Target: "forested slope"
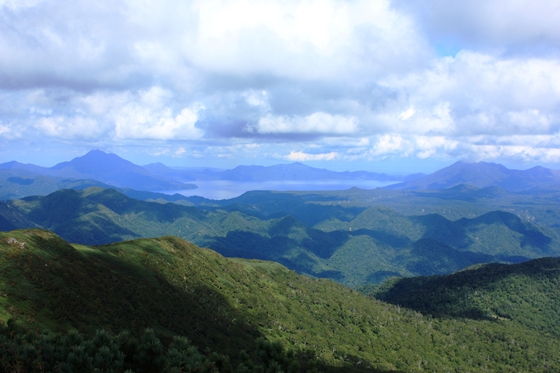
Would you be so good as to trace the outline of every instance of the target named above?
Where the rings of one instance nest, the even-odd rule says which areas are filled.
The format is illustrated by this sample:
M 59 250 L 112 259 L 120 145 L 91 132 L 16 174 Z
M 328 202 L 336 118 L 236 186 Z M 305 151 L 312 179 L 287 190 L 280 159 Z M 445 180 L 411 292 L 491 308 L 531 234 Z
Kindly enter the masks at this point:
M 269 201 L 268 205 L 255 205 L 255 209 L 243 209 L 230 205 L 222 207 L 184 206 L 172 203 L 159 203 L 136 200 L 115 190 L 92 187 L 82 191 L 61 190 L 44 197 L 31 197 L 6 203 L 2 211 L 13 211 L 2 216 L 18 217 L 13 221 L 0 219 L 0 229 L 22 228 L 27 221 L 28 227 L 39 226 L 55 232 L 67 241 L 85 244 L 102 244 L 143 237 L 155 237 L 172 235 L 187 239 L 198 245 L 211 248 L 228 257 L 236 257 L 273 260 L 299 272 L 325 278 L 330 278 L 347 285 L 356 286 L 368 283 L 378 283 L 391 276 L 412 276 L 450 273 L 477 263 L 500 261 L 513 263 L 539 257 L 560 255 L 560 236 L 554 228 L 535 225 L 507 212 L 500 211 L 490 212 L 470 219 L 464 218 L 452 221 L 438 214 L 406 216 L 386 207 L 376 206 L 366 209 L 322 204 L 322 199 L 317 195 L 314 200 L 304 201 L 291 194 L 281 194 L 273 198 L 267 192 L 261 195 Z M 272 210 L 274 204 L 285 207 L 290 213 Z
M 456 372 L 471 371 L 557 371 L 560 367 L 560 359 L 557 354 L 560 342 L 554 335 L 546 335 L 532 328 L 504 320 L 438 319 L 371 299 L 335 283 L 299 275 L 275 263 L 225 258 L 214 252 L 199 248 L 178 238 L 144 239 L 96 247 L 70 245 L 49 231 L 25 230 L 0 233 L 0 319 L 16 318 L 18 323 L 29 328 L 63 331 L 73 328 L 90 335 L 99 327 L 117 334 L 125 329 L 138 336 L 145 327 L 152 327 L 163 339 L 178 334 L 186 336 L 202 350 L 206 348 L 229 355 L 232 360 L 238 359 L 242 348 L 252 351 L 260 337 L 279 342 L 289 351 L 296 351 L 304 361 L 316 356 L 320 366 L 374 367 L 385 370 Z
M 560 265 L 560 258 L 542 258 L 514 265 L 496 264 L 489 264 L 443 276 L 420 277 L 397 279 L 384 284 L 374 293 L 376 298 L 438 317 L 455 317 L 493 320 L 498 319 L 532 329 L 544 334 L 560 338 Z

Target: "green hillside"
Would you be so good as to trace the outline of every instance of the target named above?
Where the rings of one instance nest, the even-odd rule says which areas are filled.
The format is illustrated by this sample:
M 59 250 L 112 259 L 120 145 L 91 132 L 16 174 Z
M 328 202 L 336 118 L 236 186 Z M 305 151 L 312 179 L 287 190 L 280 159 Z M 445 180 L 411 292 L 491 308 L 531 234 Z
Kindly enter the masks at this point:
M 88 336 L 94 336 L 94 330 L 102 328 L 114 334 L 127 330 L 140 336 L 145 327 L 153 328 L 164 344 L 175 334 L 186 336 L 202 351 L 206 349 L 229 355 L 234 366 L 243 359 L 240 350 L 258 351 L 258 338 L 280 342 L 287 351 L 294 351 L 301 361 L 308 362 L 317 359 L 317 367 L 328 371 L 330 367 L 347 367 L 341 370 L 374 368 L 385 370 L 456 372 L 547 372 L 560 370 L 559 341 L 554 334 L 547 335 L 531 328 L 504 320 L 438 319 L 375 300 L 332 282 L 299 275 L 278 264 L 252 260 L 229 259 L 175 237 L 136 240 L 97 247 L 70 245 L 51 232 L 39 230 L 22 230 L 0 234 L 0 320 L 16 319 L 19 325 L 35 330 L 65 331 L 74 328 Z
M 535 330 L 543 334 L 560 338 L 560 315 L 557 311 L 560 307 L 560 258 L 542 258 L 514 265 L 490 264 L 444 276 L 439 276 L 399 279 L 382 285 L 375 294 L 376 298 L 438 317 L 462 317 L 475 319 L 500 320 Z
M 264 204 L 242 209 L 240 204 L 224 206 L 184 206 L 172 203 L 159 203 L 136 200 L 115 190 L 92 187 L 82 191 L 61 190 L 44 197 L 30 197 L 0 205 L 0 229 L 7 230 L 17 228 L 39 226 L 54 232 L 67 241 L 90 245 L 97 245 L 139 238 L 173 235 L 186 239 L 200 246 L 208 247 L 226 256 L 277 261 L 291 269 L 317 277 L 332 279 L 349 286 L 378 283 L 391 276 L 412 276 L 450 273 L 474 264 L 497 261 L 514 263 L 538 257 L 560 255 L 560 237 L 554 228 L 537 226 L 507 212 L 491 212 L 471 219 L 463 218 L 453 222 L 438 214 L 406 216 L 386 207 L 359 208 L 324 205 L 322 198 L 315 196 L 313 200 L 304 200 L 292 194 L 257 193 L 250 198 L 262 198 Z M 290 213 L 278 211 L 279 206 L 285 207 Z M 237 202 L 249 203 L 240 197 Z

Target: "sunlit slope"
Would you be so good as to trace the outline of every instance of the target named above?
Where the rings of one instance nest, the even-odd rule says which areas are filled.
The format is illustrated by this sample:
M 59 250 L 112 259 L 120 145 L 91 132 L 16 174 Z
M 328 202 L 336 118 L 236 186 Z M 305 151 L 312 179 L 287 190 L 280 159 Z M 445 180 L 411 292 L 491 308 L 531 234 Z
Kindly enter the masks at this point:
M 439 320 L 371 299 L 333 282 L 309 278 L 295 273 L 278 264 L 269 262 L 227 259 L 212 251 L 199 248 L 176 237 L 144 239 L 97 247 L 72 246 L 50 232 L 37 229 L 0 233 L 0 315 L 3 321 L 14 316 L 23 324 L 33 328 L 59 330 L 74 328 L 87 332 L 102 328 L 116 332 L 126 328 L 136 332 L 150 325 L 163 335 L 184 334 L 198 345 L 234 355 L 240 348 L 251 349 L 258 336 L 280 341 L 289 349 L 310 351 L 328 365 L 347 364 L 416 371 L 545 371 L 560 369 L 560 361 L 556 353 L 560 347 L 559 341 L 536 331 L 503 320 L 479 321 L 457 319 Z
M 560 338 L 560 272 L 560 258 L 542 258 L 514 265 L 490 264 L 444 276 L 419 277 L 396 280 L 382 285 L 376 296 L 380 299 L 414 309 L 420 312 L 437 316 L 467 317 L 477 319 L 498 319 L 536 330 L 546 335 L 551 335 Z

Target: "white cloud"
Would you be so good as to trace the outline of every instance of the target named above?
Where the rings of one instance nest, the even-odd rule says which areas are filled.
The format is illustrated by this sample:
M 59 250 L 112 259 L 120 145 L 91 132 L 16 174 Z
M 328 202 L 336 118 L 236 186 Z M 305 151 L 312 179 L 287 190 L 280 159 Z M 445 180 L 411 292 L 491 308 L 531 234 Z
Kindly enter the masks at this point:
M 192 140 L 201 138 L 204 132 L 195 126 L 198 119 L 198 113 L 205 108 L 199 103 L 194 103 L 189 106 L 175 110 L 169 105 L 174 105 L 174 98 L 172 92 L 156 86 L 149 89 L 136 92 L 130 92 L 119 94 L 97 94 L 84 97 L 81 101 L 92 115 L 100 116 L 113 127 L 111 134 L 115 140 L 132 140 L 136 139 L 151 140 Z
M 317 79 L 339 81 L 368 74 L 370 78 L 396 71 L 415 70 L 418 62 L 427 61 L 426 44 L 410 17 L 392 9 L 390 0 L 360 0 L 349 2 L 334 0 L 285 1 L 279 0 L 233 1 L 211 0 L 187 1 L 125 1 L 89 0 L 70 4 L 47 0 L 40 2 L 28 0 L 16 15 L 0 10 L 0 16 L 7 25 L 0 33 L 0 49 L 3 69 L 0 75 L 9 76 L 13 85 L 39 86 L 48 81 L 54 84 L 99 86 L 124 85 L 139 83 L 155 84 L 163 80 L 176 88 L 192 91 L 194 85 L 200 83 L 200 74 L 222 74 L 246 77 L 255 74 L 306 80 Z
M 186 107 L 177 107 L 173 93 L 156 85 L 146 90 L 120 92 L 100 91 L 90 94 L 77 95 L 66 98 L 66 91 L 54 93 L 43 90 L 35 90 L 25 95 L 30 107 L 28 111 L 31 117 L 18 121 L 16 126 L 30 137 L 35 137 L 36 133 L 57 139 L 75 139 L 96 141 L 123 141 L 146 140 L 150 141 L 181 140 L 194 140 L 203 137 L 203 131 L 196 126 L 199 113 L 205 107 L 197 102 L 192 102 Z M 65 101 L 60 105 L 61 96 Z
M 261 107 L 266 110 L 270 110 L 269 100 L 267 91 L 263 90 L 259 91 L 253 90 L 249 90 L 241 93 L 249 105 L 257 107 Z
M 454 43 L 467 48 L 488 48 L 502 50 L 506 49 L 510 53 L 526 53 L 527 49 L 558 48 L 560 41 L 560 29 L 557 24 L 560 17 L 560 3 L 555 0 L 490 0 L 482 1 L 468 0 L 457 2 L 452 2 L 445 0 L 395 0 L 398 9 L 409 11 L 427 31 L 431 38 L 443 43 Z
M 469 159 L 473 161 L 478 161 L 501 160 L 506 159 L 510 161 L 521 163 L 556 163 L 556 164 L 560 162 L 560 149 L 556 148 L 536 147 L 521 144 L 515 145 L 481 145 L 463 144 L 469 151 L 464 154 L 467 154 Z
M 0 136 L 8 137 L 8 136 L 10 132 L 10 128 L 6 125 L 0 124 Z
M 115 133 L 114 135 L 116 139 L 139 139 L 162 140 L 173 140 L 196 139 L 202 137 L 202 131 L 195 126 L 197 119 L 197 109 L 185 108 L 178 114 L 175 117 L 170 109 L 165 109 L 155 112 L 135 104 L 133 104 L 124 108 L 114 115 L 115 124 Z
M 374 158 L 401 157 L 414 157 L 424 159 L 431 157 L 446 158 L 448 154 L 453 153 L 458 147 L 460 143 L 455 140 L 440 136 L 409 135 L 403 136 L 394 132 L 393 134 L 386 134 L 379 136 L 366 156 Z
M 322 112 L 318 112 L 305 116 L 292 116 L 294 117 L 266 115 L 259 120 L 257 124 L 250 128 L 252 131 L 263 134 L 286 134 L 290 133 L 325 134 L 351 134 L 357 131 L 358 127 L 356 118 L 330 114 Z
M 444 157 L 448 154 L 453 152 L 457 148 L 459 144 L 457 141 L 441 136 L 419 136 L 415 138 L 415 149 L 417 158 L 425 159 L 433 156 L 437 156 Z
M 419 56 L 424 56 L 422 39 L 417 37 L 413 23 L 405 16 L 394 11 L 387 0 L 343 2 L 330 0 L 324 1 L 233 1 L 206 0 L 194 2 L 198 15 L 198 28 L 195 35 L 184 46 L 185 52 L 200 69 L 228 73 L 243 74 L 255 72 L 302 79 L 324 79 L 335 80 L 364 73 L 379 74 L 396 69 L 413 68 Z
M 401 135 L 397 134 L 387 134 L 380 136 L 376 143 L 374 144 L 372 154 L 377 155 L 384 155 L 398 153 L 402 152 L 404 150 L 403 147 L 405 144 Z
M 104 133 L 104 129 L 98 125 L 94 119 L 82 117 L 51 116 L 40 118 L 33 122 L 33 127 L 44 135 L 60 139 L 95 139 L 100 137 Z
M 444 0 L 302 0 L 191 0 L 134 0 L 63 2 L 52 0 L 0 0 L 0 137 L 60 143 L 59 139 L 99 144 L 140 144 L 170 149 L 163 155 L 258 159 L 261 154 L 328 160 L 394 157 L 499 159 L 503 157 L 526 162 L 555 159 L 560 129 L 560 30 L 557 26 L 560 8 L 557 1 L 500 0 L 451 2 Z M 451 56 L 439 58 L 436 52 L 441 44 L 451 43 Z M 292 152 L 294 140 L 302 147 Z
M 326 153 L 318 154 L 312 154 L 306 153 L 299 151 L 292 151 L 286 158 L 287 160 L 299 162 L 308 161 L 330 161 L 335 159 L 339 157 L 339 154 L 335 152 Z
M 416 112 L 416 110 L 412 107 L 411 107 L 406 110 L 400 113 L 398 117 L 402 120 L 405 121 L 411 118 Z
M 560 62 L 556 60 L 535 58 L 527 59 L 517 58 L 501 59 L 488 55 L 471 52 L 461 52 L 455 58 L 449 57 L 437 60 L 430 69 L 404 76 L 393 76 L 383 80 L 383 85 L 389 88 L 398 90 L 405 99 L 392 109 L 380 113 L 379 118 L 386 126 L 399 129 L 404 132 L 423 134 L 429 133 L 459 136 L 483 134 L 494 135 L 505 135 L 529 133 L 552 133 L 560 129 L 560 117 L 557 108 L 560 103 Z M 412 116 L 408 116 L 409 111 L 412 107 L 416 110 Z
M 46 0 L 0 0 L 0 8 L 5 7 L 13 11 L 23 8 L 27 8 L 36 6 L 41 3 L 45 1 Z

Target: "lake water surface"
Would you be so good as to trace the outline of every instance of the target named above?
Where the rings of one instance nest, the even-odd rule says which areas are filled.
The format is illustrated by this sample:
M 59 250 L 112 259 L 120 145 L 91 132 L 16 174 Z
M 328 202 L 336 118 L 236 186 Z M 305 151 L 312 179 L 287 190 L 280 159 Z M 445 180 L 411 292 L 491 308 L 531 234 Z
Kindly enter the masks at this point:
M 337 190 L 345 190 L 353 187 L 357 187 L 363 189 L 373 189 L 397 183 L 399 181 L 392 181 L 356 180 L 332 180 L 310 181 L 276 181 L 254 182 L 241 182 L 224 180 L 218 181 L 197 181 L 193 182 L 198 188 L 192 189 L 169 191 L 164 192 L 167 194 L 179 193 L 185 196 L 200 196 L 205 198 L 218 200 L 234 198 L 248 191 L 259 190 L 288 191 L 314 191 Z

